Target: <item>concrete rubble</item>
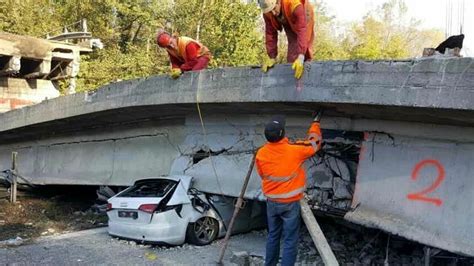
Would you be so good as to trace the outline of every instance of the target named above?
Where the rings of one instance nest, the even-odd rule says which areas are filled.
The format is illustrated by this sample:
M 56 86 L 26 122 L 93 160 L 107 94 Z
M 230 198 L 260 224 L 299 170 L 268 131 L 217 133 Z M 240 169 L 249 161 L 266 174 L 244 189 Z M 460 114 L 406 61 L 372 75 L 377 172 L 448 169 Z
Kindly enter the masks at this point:
M 9 240 L 0 241 L 0 247 L 18 246 L 23 244 L 24 241 L 25 240 L 20 237 L 15 237 L 17 238 L 7 239 Z

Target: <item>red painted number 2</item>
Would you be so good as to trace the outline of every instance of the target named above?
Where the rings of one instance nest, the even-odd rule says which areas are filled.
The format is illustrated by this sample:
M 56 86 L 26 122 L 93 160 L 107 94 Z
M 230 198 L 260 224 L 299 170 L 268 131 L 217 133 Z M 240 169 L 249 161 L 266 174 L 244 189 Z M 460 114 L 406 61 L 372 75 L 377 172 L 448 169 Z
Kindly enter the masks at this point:
M 408 194 L 407 197 L 410 201 L 411 200 L 421 201 L 434 204 L 438 206 L 441 206 L 443 202 L 441 199 L 427 196 L 430 193 L 436 190 L 440 186 L 443 181 L 445 177 L 445 169 L 439 161 L 431 159 L 427 159 L 429 160 L 424 160 L 420 162 L 415 166 L 411 175 L 411 179 L 415 181 L 417 180 L 419 173 L 422 169 L 431 165 L 437 168 L 438 175 L 435 181 L 428 187 L 418 192 Z

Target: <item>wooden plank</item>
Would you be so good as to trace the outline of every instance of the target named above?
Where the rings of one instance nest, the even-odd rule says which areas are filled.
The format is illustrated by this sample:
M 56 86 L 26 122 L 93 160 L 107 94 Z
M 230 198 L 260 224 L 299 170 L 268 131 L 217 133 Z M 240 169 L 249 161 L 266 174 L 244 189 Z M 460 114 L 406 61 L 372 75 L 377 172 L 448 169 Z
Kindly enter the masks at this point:
M 335 266 L 339 264 L 322 231 L 314 216 L 314 215 L 305 198 L 300 200 L 301 210 L 301 214 L 308 230 L 319 253 L 322 258 L 325 265 Z
M 17 199 L 17 152 L 12 152 L 12 178 L 11 191 L 11 195 L 10 202 L 12 203 L 16 203 Z

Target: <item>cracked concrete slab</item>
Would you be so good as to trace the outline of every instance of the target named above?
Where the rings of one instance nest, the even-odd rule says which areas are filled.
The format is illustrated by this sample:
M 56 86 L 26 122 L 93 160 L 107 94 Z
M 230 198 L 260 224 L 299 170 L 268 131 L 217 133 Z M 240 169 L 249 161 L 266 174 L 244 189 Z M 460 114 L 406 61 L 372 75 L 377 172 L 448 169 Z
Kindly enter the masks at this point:
M 104 124 L 119 123 L 144 119 L 161 119 L 183 117 L 190 114 L 196 114 L 196 100 L 200 101 L 203 113 L 218 113 L 231 115 L 235 113 L 270 113 L 278 111 L 290 114 L 310 114 L 313 109 L 322 106 L 326 107 L 328 115 L 372 119 L 383 119 L 452 125 L 474 125 L 474 95 L 472 85 L 474 78 L 473 58 L 439 59 L 431 59 L 400 61 L 357 61 L 313 62 L 309 64 L 303 80 L 302 91 L 295 90 L 296 84 L 289 65 L 279 65 L 264 75 L 259 69 L 245 68 L 219 69 L 198 72 L 186 73 L 177 81 L 162 76 L 112 83 L 93 93 L 77 94 L 46 101 L 40 104 L 5 113 L 0 115 L 0 141 L 16 139 L 53 128 L 57 131 L 77 129 L 86 126 L 90 127 Z M 20 130 L 29 127 L 28 132 Z
M 138 178 L 171 174 L 189 174 L 195 178 L 195 186 L 200 190 L 237 196 L 251 158 L 251 151 L 264 144 L 263 127 L 271 114 L 287 114 L 287 135 L 292 138 L 305 136 L 312 110 L 323 107 L 326 111 L 321 124 L 325 134 L 341 133 L 332 139 L 333 144 L 344 144 L 343 148 L 353 148 L 354 135 L 365 136 L 362 147 L 354 145 L 358 156 L 341 169 L 333 160 L 315 167 L 307 164 L 310 193 L 324 211 L 346 212 L 350 207 L 359 207 L 345 217 L 352 221 L 379 228 L 425 243 L 472 256 L 472 246 L 465 242 L 465 236 L 472 235 L 467 217 L 474 215 L 474 210 L 461 197 L 471 198 L 464 193 L 474 185 L 469 177 L 472 172 L 472 144 L 474 140 L 474 68 L 472 58 L 456 59 L 430 59 L 389 62 L 382 61 L 312 62 L 305 73 L 302 90 L 298 91 L 289 65 L 279 65 L 265 75 L 258 69 L 242 68 L 209 70 L 196 73 L 186 73 L 177 81 L 160 76 L 109 84 L 97 92 L 67 96 L 0 115 L 0 169 L 10 168 L 10 152 L 19 151 L 19 172 L 35 183 L 61 184 L 128 185 Z M 415 208 L 418 212 L 413 214 L 400 191 L 411 189 L 410 172 L 414 163 L 429 156 L 443 162 L 447 173 L 444 192 L 450 209 L 432 213 L 426 208 Z M 246 197 L 262 199 L 259 177 L 254 174 Z M 456 228 L 445 230 L 448 226 L 441 217 L 457 217 Z M 197 101 L 202 112 L 204 130 L 197 112 Z M 429 185 L 429 179 L 420 177 L 421 185 Z M 348 199 L 355 188 L 355 198 Z M 398 227 L 389 221 L 403 223 Z M 432 215 L 436 220 L 425 220 Z M 345 176 L 342 181 L 337 175 Z
M 474 231 L 471 218 L 474 213 L 473 203 L 474 199 L 474 189 L 472 161 L 474 160 L 474 144 L 468 143 L 433 141 L 422 139 L 416 139 L 395 135 L 390 137 L 385 134 L 372 133 L 367 135 L 362 147 L 357 176 L 356 187 L 352 205 L 353 210 L 346 214 L 345 218 L 353 222 L 394 232 L 404 237 L 446 250 L 467 255 L 474 256 L 474 246 L 472 242 Z

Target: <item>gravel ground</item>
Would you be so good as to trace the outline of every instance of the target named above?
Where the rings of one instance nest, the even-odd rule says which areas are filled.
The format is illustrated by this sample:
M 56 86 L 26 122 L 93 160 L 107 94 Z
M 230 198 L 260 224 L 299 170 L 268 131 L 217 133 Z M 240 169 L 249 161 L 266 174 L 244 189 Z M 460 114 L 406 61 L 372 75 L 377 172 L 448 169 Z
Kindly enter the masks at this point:
M 216 263 L 222 240 L 218 240 L 207 246 L 199 247 L 186 244 L 178 247 L 160 247 L 148 245 L 142 245 L 132 241 L 119 240 L 108 235 L 105 228 L 100 228 L 58 236 L 39 239 L 36 243 L 23 246 L 0 249 L 0 265 L 96 265 L 100 264 L 115 265 L 211 265 Z M 232 251 L 243 251 L 260 256 L 264 254 L 265 235 L 264 231 L 255 231 L 247 234 L 232 237 L 228 247 L 224 263 L 229 264 Z
M 105 228 L 94 229 L 54 236 L 41 237 L 33 243 L 10 248 L 0 248 L 0 265 L 215 265 L 223 239 L 214 242 L 210 245 L 201 247 L 186 244 L 178 247 L 164 247 L 138 244 L 133 241 L 128 241 L 112 238 L 108 235 Z M 378 230 L 359 228 L 349 228 L 330 221 L 322 221 L 321 226 L 337 258 L 341 265 L 424 265 L 423 245 L 388 235 Z M 248 254 L 247 260 L 252 265 L 262 265 L 265 248 L 266 231 L 262 230 L 234 236 L 231 239 L 224 260 L 224 265 L 230 265 L 246 257 L 230 258 L 235 254 Z M 297 265 L 323 265 L 307 231 L 303 225 L 299 243 Z M 431 259 L 431 265 L 474 265 L 474 259 L 444 252 Z

